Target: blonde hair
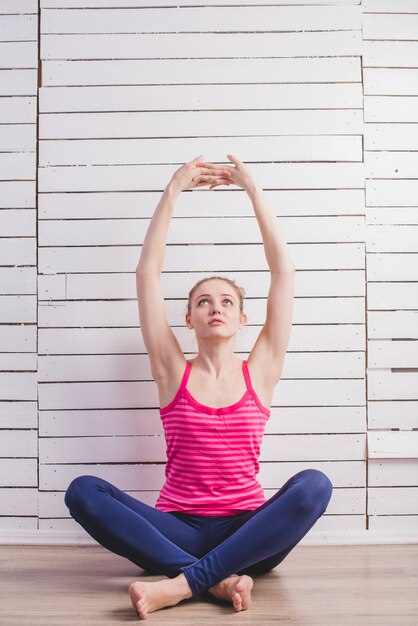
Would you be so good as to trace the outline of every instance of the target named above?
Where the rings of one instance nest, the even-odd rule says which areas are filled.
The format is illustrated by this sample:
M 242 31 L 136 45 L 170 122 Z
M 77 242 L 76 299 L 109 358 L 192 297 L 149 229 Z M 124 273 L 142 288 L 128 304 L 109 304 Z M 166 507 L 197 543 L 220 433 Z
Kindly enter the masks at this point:
M 198 287 L 203 283 L 215 279 L 222 280 L 230 284 L 235 290 L 237 295 L 239 299 L 240 307 L 240 313 L 243 314 L 243 309 L 245 294 L 245 290 L 241 287 L 232 279 L 220 276 L 209 276 L 211 277 L 204 278 L 198 281 L 192 288 L 189 293 L 188 298 L 187 311 L 188 315 L 191 315 L 191 302 L 194 294 Z

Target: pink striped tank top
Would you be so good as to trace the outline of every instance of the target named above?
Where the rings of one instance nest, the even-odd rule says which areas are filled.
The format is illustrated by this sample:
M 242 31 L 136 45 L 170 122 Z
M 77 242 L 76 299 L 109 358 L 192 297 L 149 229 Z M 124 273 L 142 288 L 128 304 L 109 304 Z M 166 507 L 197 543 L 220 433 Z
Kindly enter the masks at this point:
M 262 405 L 252 385 L 246 360 L 242 364 L 242 371 L 246 382 L 247 390 L 239 401 L 227 407 L 214 408 L 199 403 L 186 388 L 192 365 L 187 361 L 180 387 L 172 401 L 160 411 L 166 439 L 167 461 L 165 472 L 166 480 L 155 506 L 162 511 L 181 511 L 195 515 L 210 516 L 232 515 L 257 508 L 266 501 L 262 488 L 256 478 L 259 468 L 258 457 L 266 423 L 271 411 Z

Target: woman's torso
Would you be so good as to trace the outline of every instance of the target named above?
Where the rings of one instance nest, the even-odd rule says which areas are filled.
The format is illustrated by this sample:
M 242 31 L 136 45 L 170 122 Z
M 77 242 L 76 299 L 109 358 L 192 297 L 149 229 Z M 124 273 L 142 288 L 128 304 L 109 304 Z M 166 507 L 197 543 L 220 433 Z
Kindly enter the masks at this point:
M 247 361 L 237 360 L 240 365 L 239 378 L 235 368 L 225 377 L 230 384 L 244 380 L 243 388 L 234 384 L 235 395 L 228 393 L 218 405 L 209 395 L 217 386 L 208 387 L 201 380 L 199 389 L 202 393 L 195 397 L 188 384 L 193 368 L 190 361 L 186 362 L 178 389 L 171 400 L 160 408 L 160 412 L 163 423 L 166 442 L 167 461 L 165 470 L 166 480 L 155 506 L 163 511 L 182 511 L 198 515 L 232 515 L 245 510 L 253 510 L 265 502 L 263 491 L 256 477 L 259 471 L 260 448 L 266 422 L 270 414 L 270 409 L 262 404 L 252 383 Z M 199 371 L 193 381 L 199 385 Z M 205 403 L 200 401 L 209 398 Z

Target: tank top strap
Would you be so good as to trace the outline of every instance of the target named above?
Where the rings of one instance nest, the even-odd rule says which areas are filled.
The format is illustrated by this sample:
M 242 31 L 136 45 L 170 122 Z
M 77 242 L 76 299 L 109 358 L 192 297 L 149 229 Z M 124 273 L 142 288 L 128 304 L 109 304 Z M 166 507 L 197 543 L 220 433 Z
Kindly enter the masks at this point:
M 254 389 L 253 389 L 249 370 L 247 364 L 247 360 L 244 360 L 242 366 L 242 370 L 247 388 L 247 390 L 251 392 L 252 394 L 254 393 Z
M 190 362 L 186 359 L 186 364 L 180 386 L 178 391 L 180 392 L 183 391 L 187 384 L 190 374 L 191 370 L 191 366 Z
M 252 396 L 262 413 L 268 417 L 270 416 L 271 410 L 266 407 L 264 407 L 252 385 L 250 374 L 247 363 L 246 359 L 243 363 L 242 369 L 247 387 L 247 389 Z

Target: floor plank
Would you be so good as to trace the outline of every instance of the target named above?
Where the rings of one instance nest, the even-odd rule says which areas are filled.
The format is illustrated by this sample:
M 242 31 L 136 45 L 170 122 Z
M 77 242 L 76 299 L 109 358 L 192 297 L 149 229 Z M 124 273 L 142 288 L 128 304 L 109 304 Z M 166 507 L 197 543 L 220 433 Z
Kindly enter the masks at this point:
M 277 569 L 256 580 L 250 610 L 235 613 L 229 605 L 215 600 L 193 599 L 176 606 L 150 614 L 146 622 L 151 625 L 207 625 L 225 626 L 233 624 L 263 626 L 278 624 L 289 626 L 416 626 L 418 622 L 418 545 L 371 545 L 367 546 L 298 546 Z M 0 571 L 1 585 L 0 624 L 10 626 L 117 626 L 140 621 L 131 607 L 127 590 L 130 583 L 145 573 L 132 563 L 97 546 L 8 546 L 0 546 Z M 146 576 L 146 580 L 155 580 L 159 577 Z

